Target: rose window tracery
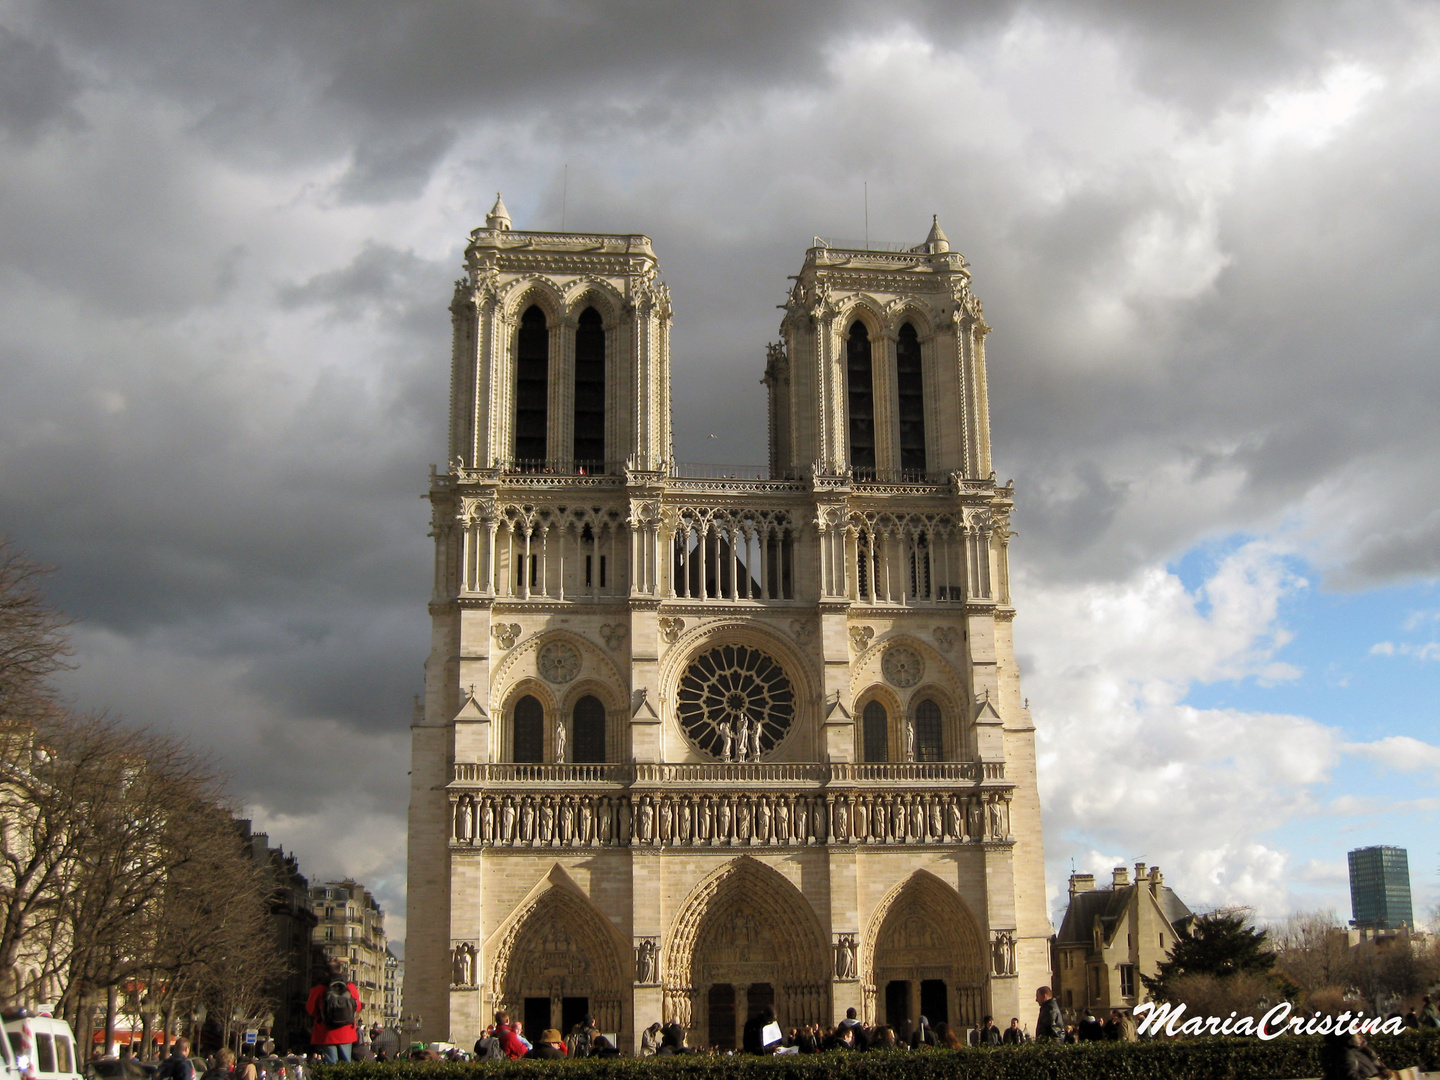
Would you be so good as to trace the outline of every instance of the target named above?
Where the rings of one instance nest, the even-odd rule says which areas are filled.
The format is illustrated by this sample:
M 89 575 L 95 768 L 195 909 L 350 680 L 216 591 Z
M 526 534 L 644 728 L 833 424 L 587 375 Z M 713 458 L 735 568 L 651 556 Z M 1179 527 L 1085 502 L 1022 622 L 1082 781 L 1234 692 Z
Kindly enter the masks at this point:
M 795 715 L 794 693 L 788 676 L 776 661 L 755 647 L 723 644 L 693 659 L 679 684 L 677 712 L 681 727 L 690 743 L 701 752 L 721 761 L 760 761 L 788 734 Z

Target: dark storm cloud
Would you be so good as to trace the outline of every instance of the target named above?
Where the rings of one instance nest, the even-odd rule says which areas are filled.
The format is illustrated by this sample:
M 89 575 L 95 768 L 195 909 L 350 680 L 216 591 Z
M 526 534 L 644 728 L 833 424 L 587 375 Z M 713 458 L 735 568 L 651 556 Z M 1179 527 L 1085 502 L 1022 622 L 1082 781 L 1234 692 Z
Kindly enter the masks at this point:
M 237 790 L 304 859 L 330 860 L 341 817 L 356 829 L 343 869 L 385 880 L 392 915 L 404 808 L 405 730 L 428 644 L 425 464 L 443 459 L 450 292 L 467 234 L 502 187 L 519 227 L 643 231 L 654 239 L 674 302 L 674 410 L 680 459 L 757 464 L 765 459 L 763 357 L 789 283 L 814 235 L 860 237 L 868 181 L 871 237 L 918 243 L 935 212 L 972 265 L 986 310 L 997 472 L 1019 483 L 1016 558 L 1037 582 L 1115 581 L 1226 531 L 1265 531 L 1291 520 L 1337 581 L 1361 584 L 1440 572 L 1440 527 L 1414 508 L 1440 504 L 1435 427 L 1440 204 L 1433 14 L 1407 3 L 1161 5 L 1137 2 L 811 4 L 261 2 L 221 5 L 133 2 L 16 5 L 0 17 L 0 231 L 0 524 L 61 570 L 56 596 L 83 623 L 78 698 L 192 734 L 234 765 Z

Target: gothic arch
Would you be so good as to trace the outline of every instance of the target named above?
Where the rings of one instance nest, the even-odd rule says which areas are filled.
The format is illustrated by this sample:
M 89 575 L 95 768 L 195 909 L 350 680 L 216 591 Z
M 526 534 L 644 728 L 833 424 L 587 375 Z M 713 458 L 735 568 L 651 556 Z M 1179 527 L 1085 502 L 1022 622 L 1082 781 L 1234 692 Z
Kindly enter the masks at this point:
M 956 704 L 967 699 L 965 686 L 952 663 L 932 645 L 917 637 L 895 633 L 887 634 L 872 642 L 850 665 L 852 701 L 858 701 L 860 695 L 873 685 L 889 685 L 882 672 L 880 663 L 884 652 L 891 648 L 903 645 L 910 648 L 923 658 L 925 665 L 923 684 L 942 690 L 949 701 Z M 892 691 L 905 707 L 915 692 L 915 687 Z
M 514 334 L 518 332 L 520 318 L 532 304 L 539 307 L 546 317 L 548 327 L 552 330 L 563 322 L 566 312 L 563 288 L 551 278 L 541 275 L 517 279 L 510 285 L 509 292 L 501 298 L 501 316 L 510 328 L 512 349 Z
M 612 284 L 598 277 L 590 276 L 571 283 L 567 287 L 564 300 L 564 315 L 567 325 L 573 325 L 586 307 L 594 307 L 601 316 L 607 334 L 615 330 L 622 321 L 625 303 L 624 298 Z
M 499 751 L 493 760 L 515 762 L 515 707 L 525 696 L 533 697 L 540 702 L 543 712 L 542 743 L 542 759 L 549 760 L 552 755 L 553 731 L 554 718 L 557 714 L 557 703 L 551 688 L 540 679 L 533 677 L 526 677 L 507 688 L 500 700 L 500 728 Z
M 517 681 L 517 685 L 523 679 L 532 679 L 540 648 L 552 641 L 564 641 L 576 648 L 582 659 L 580 677 L 589 676 L 612 688 L 625 686 L 629 682 L 621 674 L 613 659 L 603 650 L 582 635 L 563 629 L 546 629 L 525 639 L 512 648 L 493 670 L 492 685 L 503 686 L 517 666 L 523 663 L 528 670 Z
M 873 912 L 861 945 L 859 968 L 863 982 L 867 1019 L 872 1022 L 885 1022 L 882 1013 L 884 988 L 893 982 L 920 983 L 931 979 L 945 983 L 949 1005 L 947 1023 L 977 1024 L 985 1007 L 985 991 L 988 971 L 986 938 L 975 918 L 957 891 L 930 872 L 918 869 L 889 892 Z
M 622 1001 L 629 988 L 629 955 L 613 926 L 557 863 L 544 880 L 523 900 L 487 942 L 485 952 L 491 956 L 490 989 L 494 1007 L 523 1016 L 525 998 L 547 997 L 558 1008 L 561 998 L 586 997 L 602 1031 L 620 1031 L 622 1023 Z
M 858 319 L 864 323 L 874 346 L 884 341 L 889 333 L 888 321 L 883 304 L 867 294 L 856 294 L 847 298 L 834 325 L 838 327 L 843 338 L 849 335 L 851 325 Z
M 561 699 L 560 714 L 569 731 L 571 747 L 575 747 L 575 733 L 573 729 L 573 715 L 576 704 L 585 696 L 596 697 L 604 705 L 606 723 L 605 742 L 606 749 L 605 760 L 611 763 L 621 762 L 628 758 L 629 717 L 623 692 L 618 690 L 615 685 L 600 678 L 582 676 L 566 687 Z
M 671 927 L 664 948 L 665 1016 L 697 1030 L 704 1041 L 715 1041 L 701 1006 L 705 992 L 713 982 L 768 983 L 774 991 L 774 1005 L 782 1026 L 829 1020 L 830 952 L 825 933 L 814 910 L 799 889 L 776 870 L 749 856 L 740 856 L 710 875 L 692 890 Z
M 886 709 L 887 761 L 904 761 L 903 730 L 904 704 L 895 690 L 887 684 L 876 682 L 866 686 L 854 696 L 851 714 L 854 719 L 855 747 L 855 762 L 867 762 L 864 750 L 864 710 L 870 702 L 877 701 Z
M 894 335 L 904 323 L 909 322 L 914 326 L 923 348 L 936 332 L 936 321 L 926 304 L 914 297 L 904 297 L 890 302 L 885 309 L 885 316 L 887 333 Z
M 958 699 L 943 683 L 933 680 L 927 680 L 911 690 L 905 704 L 904 717 L 911 722 L 915 721 L 917 708 L 922 700 L 931 700 L 940 708 L 942 720 L 942 760 L 965 760 L 965 733 L 970 718 Z

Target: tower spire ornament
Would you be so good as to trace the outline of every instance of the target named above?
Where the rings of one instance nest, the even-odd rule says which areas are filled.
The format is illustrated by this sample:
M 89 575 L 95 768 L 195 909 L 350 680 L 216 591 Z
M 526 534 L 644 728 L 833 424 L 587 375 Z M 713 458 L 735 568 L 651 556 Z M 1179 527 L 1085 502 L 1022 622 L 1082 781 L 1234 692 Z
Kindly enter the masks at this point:
M 510 231 L 512 227 L 511 217 L 503 202 L 502 194 L 497 192 L 496 200 L 486 218 L 486 227 L 491 230 L 498 231 Z

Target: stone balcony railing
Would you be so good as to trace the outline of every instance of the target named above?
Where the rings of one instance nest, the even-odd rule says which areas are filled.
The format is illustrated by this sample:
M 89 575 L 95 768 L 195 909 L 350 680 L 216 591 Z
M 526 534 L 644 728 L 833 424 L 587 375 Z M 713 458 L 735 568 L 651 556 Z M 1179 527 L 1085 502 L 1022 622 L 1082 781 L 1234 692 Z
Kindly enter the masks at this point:
M 824 763 L 739 763 L 705 762 L 699 763 L 455 763 L 452 787 L 545 788 L 554 787 L 620 787 L 676 784 L 751 787 L 854 785 L 916 786 L 970 784 L 1005 781 L 1004 762 Z

